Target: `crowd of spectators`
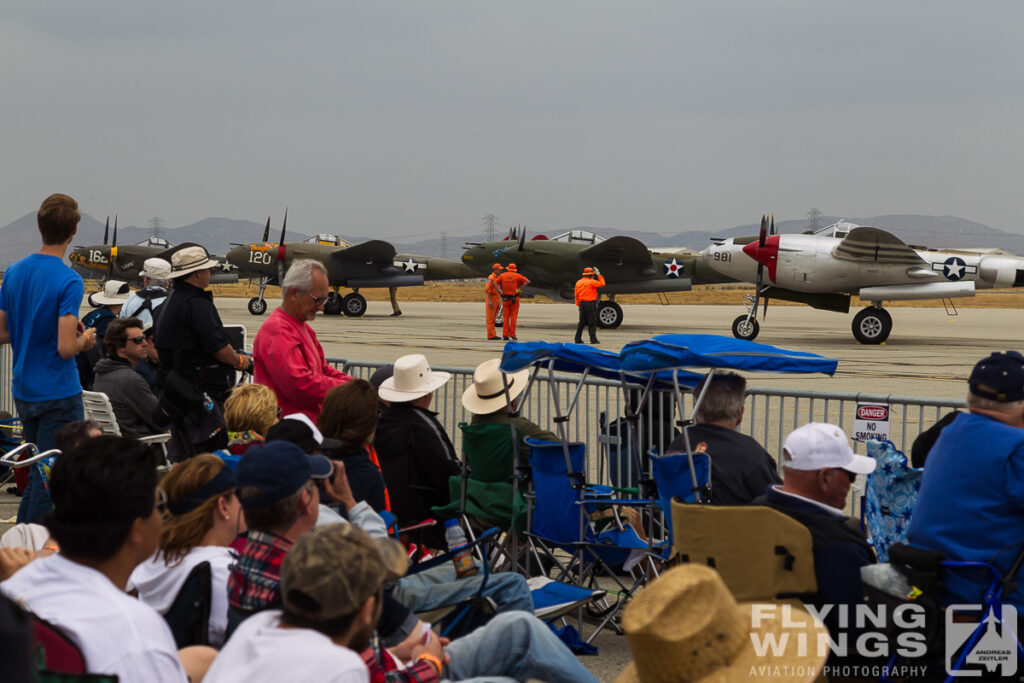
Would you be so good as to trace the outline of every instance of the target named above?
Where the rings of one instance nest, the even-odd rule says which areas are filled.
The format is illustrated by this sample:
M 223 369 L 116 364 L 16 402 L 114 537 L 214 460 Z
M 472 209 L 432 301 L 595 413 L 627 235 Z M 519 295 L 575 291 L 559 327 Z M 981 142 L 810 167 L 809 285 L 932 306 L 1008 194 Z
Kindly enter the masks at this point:
M 596 681 L 551 629 L 534 617 L 530 586 L 521 574 L 498 572 L 459 578 L 451 562 L 423 570 L 410 565 L 410 550 L 394 539 L 396 529 L 428 519 L 453 502 L 452 482 L 464 467 L 433 405 L 435 393 L 450 381 L 450 374 L 433 370 L 424 354 L 406 354 L 368 380 L 354 379 L 330 366 L 310 324 L 328 297 L 328 280 L 322 264 L 300 260 L 291 265 L 282 283 L 283 301 L 256 335 L 253 359 L 233 347 L 207 289 L 214 261 L 199 245 L 182 245 L 167 261 L 146 262 L 144 290 L 132 295 L 125 284 L 110 280 L 96 303 L 107 308 L 102 331 L 78 322 L 83 281 L 61 261 L 79 222 L 78 206 L 69 196 L 53 194 L 38 210 L 42 249 L 9 268 L 0 291 L 0 343 L 12 345 L 14 361 L 12 391 L 27 441 L 62 450 L 46 479 L 33 466 L 14 529 L 0 540 L 0 593 L 62 633 L 82 652 L 87 671 L 128 681 L 245 680 L 427 681 L 507 678 L 564 681 Z M 845 512 L 856 478 L 873 473 L 876 461 L 856 454 L 837 425 L 811 422 L 792 431 L 782 444 L 781 465 L 755 440 L 736 431 L 744 418 L 745 380 L 735 373 L 719 373 L 694 390 L 704 400 L 686 434 L 677 436 L 666 452 L 705 452 L 712 459 L 710 505 L 766 505 L 802 523 L 811 535 L 818 591 L 805 600 L 819 609 L 862 602 L 861 568 L 876 562 L 873 546 Z M 1020 546 L 1018 526 L 1024 514 L 1024 355 L 1006 351 L 981 360 L 969 376 L 967 412 L 954 415 L 930 436 L 920 500 L 909 530 L 910 542 L 957 560 L 991 562 L 1005 572 Z M 528 459 L 527 437 L 556 441 L 556 436 L 518 412 L 528 373 L 503 373 L 494 358 L 479 365 L 461 400 L 474 425 L 509 425 L 520 440 L 512 446 Z M 496 605 L 497 615 L 460 638 L 442 638 L 416 614 L 482 595 Z M 75 358 L 94 347 L 100 337 L 106 355 L 91 366 L 94 389 L 109 395 L 123 437 L 103 436 L 96 424 L 83 421 L 82 386 Z M 726 603 L 716 576 L 705 571 L 668 573 L 658 589 L 669 606 L 703 586 Z M 946 586 L 948 600 L 976 602 L 984 586 L 976 577 L 954 572 Z M 171 427 L 170 471 L 152 449 L 135 440 Z M 439 553 L 446 546 L 440 526 L 400 538 Z M 650 597 L 651 610 L 632 610 L 635 636 L 663 604 Z M 1007 600 L 1024 609 L 1021 589 L 1012 584 Z M 236 371 L 253 371 L 255 382 L 236 385 Z M 845 626 L 824 619 L 833 636 Z M 0 613 L 19 613 L 5 601 Z

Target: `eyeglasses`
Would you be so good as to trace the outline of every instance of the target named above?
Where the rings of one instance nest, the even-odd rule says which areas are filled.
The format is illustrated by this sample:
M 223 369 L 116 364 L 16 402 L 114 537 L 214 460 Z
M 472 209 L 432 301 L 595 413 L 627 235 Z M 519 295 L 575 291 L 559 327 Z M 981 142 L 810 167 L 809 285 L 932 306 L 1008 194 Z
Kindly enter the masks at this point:
M 328 296 L 319 297 L 309 294 L 315 305 L 319 306 L 324 304 L 328 298 Z
M 838 471 L 844 473 L 848 478 L 851 484 L 855 482 L 858 474 L 849 471 L 842 468 L 829 468 L 830 471 Z
M 146 340 L 145 336 L 135 336 L 137 337 L 128 338 L 127 341 L 137 344 L 143 344 Z
M 166 493 L 163 489 L 158 487 L 156 490 L 156 498 L 154 506 L 156 510 L 160 513 L 162 520 L 166 520 L 171 516 L 168 507 L 168 501 Z

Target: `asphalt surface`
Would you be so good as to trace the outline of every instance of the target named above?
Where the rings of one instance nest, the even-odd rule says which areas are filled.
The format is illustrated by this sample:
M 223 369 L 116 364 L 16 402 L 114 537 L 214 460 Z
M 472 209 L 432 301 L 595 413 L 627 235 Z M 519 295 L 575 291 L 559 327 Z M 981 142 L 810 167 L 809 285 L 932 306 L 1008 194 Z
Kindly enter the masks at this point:
M 756 341 L 830 356 L 839 359 L 839 369 L 835 377 L 764 374 L 751 381 L 756 385 L 942 398 L 962 398 L 966 392 L 965 378 L 976 361 L 994 350 L 1021 349 L 1024 336 L 1024 311 L 1002 309 L 965 309 L 951 318 L 940 308 L 890 308 L 895 324 L 889 342 L 880 346 L 861 345 L 852 338 L 850 327 L 854 312 L 845 315 L 797 307 L 772 307 Z M 471 367 L 500 354 L 504 342 L 485 340 L 483 303 L 449 303 L 441 302 L 402 302 L 403 316 L 391 317 L 388 302 L 370 302 L 367 314 L 360 318 L 320 315 L 312 324 L 327 355 L 357 360 L 387 362 L 409 353 L 424 353 L 434 366 Z M 630 341 L 667 333 L 700 333 L 729 335 L 732 320 L 745 311 L 741 307 L 726 306 L 626 305 L 622 328 L 598 331 L 602 349 L 617 350 Z M 573 305 L 526 302 L 519 309 L 519 340 L 572 341 L 578 313 Z M 580 659 L 602 681 L 612 681 L 630 659 L 625 639 L 607 630 L 595 639 L 601 655 Z M 218 298 L 216 302 L 224 323 L 246 325 L 250 344 L 266 315 L 257 317 L 247 313 L 245 299 Z M 17 500 L 3 489 L 0 496 L 0 531 L 7 530 L 16 513 Z M 268 312 L 280 302 L 270 299 Z

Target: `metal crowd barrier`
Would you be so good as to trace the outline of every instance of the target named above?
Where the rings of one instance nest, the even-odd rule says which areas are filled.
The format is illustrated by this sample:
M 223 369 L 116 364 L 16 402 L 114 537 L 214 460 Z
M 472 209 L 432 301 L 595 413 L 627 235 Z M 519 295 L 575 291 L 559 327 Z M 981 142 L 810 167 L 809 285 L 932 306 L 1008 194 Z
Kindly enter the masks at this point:
M 793 390 L 748 386 L 744 417 L 738 430 L 753 437 L 778 460 L 784 438 L 793 429 L 810 421 L 835 423 L 853 436 L 857 403 L 889 405 L 889 435 L 896 446 L 908 454 L 913 440 L 948 412 L 964 406 L 963 400 L 844 392 Z M 627 423 L 618 435 L 615 428 L 626 421 L 615 423 L 626 413 L 626 399 L 619 383 L 600 379 L 588 379 L 568 425 L 570 439 L 587 443 L 588 479 L 596 483 L 624 486 L 635 485 L 633 454 L 629 452 L 631 429 Z M 461 405 L 461 395 L 472 381 L 473 368 L 431 366 L 435 370 L 450 372 L 454 378 L 436 393 L 432 406 L 458 450 L 461 439 L 460 422 L 469 422 L 472 416 Z M 677 428 L 678 415 L 673 412 L 673 396 L 667 392 L 657 392 L 639 419 L 639 443 L 644 454 L 654 445 L 663 454 Z M 538 377 L 522 410 L 523 415 L 543 428 L 554 430 L 552 388 Z M 339 358 L 327 358 L 328 362 L 354 377 L 368 378 L 382 363 L 355 361 Z M 578 378 L 567 377 L 561 382 L 556 374 L 556 389 L 562 406 L 566 405 Z M 685 417 L 692 411 L 692 395 L 685 394 Z M 865 453 L 864 444 L 855 442 L 855 451 Z

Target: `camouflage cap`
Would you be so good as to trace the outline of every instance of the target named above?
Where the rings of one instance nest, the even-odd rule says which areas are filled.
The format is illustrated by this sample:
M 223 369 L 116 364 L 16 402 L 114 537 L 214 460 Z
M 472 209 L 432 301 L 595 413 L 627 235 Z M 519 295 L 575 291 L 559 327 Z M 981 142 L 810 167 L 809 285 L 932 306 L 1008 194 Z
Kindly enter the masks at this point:
M 290 612 L 309 619 L 323 621 L 355 613 L 369 597 L 376 595 L 385 581 L 403 575 L 408 567 L 407 555 L 401 544 L 391 538 L 372 538 L 365 532 L 354 525 L 338 523 L 319 527 L 302 536 L 286 554 L 281 569 L 281 590 L 284 606 Z

